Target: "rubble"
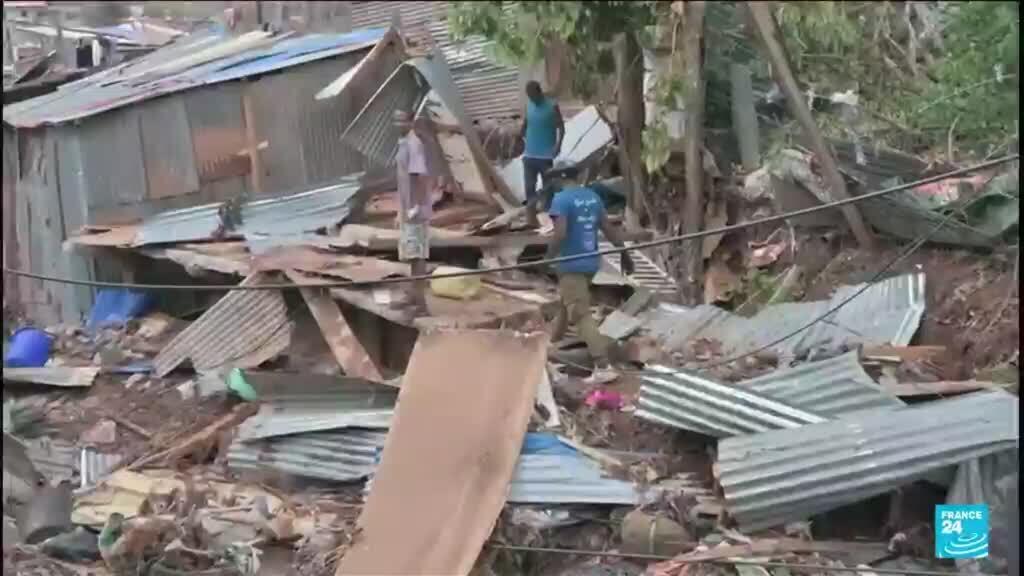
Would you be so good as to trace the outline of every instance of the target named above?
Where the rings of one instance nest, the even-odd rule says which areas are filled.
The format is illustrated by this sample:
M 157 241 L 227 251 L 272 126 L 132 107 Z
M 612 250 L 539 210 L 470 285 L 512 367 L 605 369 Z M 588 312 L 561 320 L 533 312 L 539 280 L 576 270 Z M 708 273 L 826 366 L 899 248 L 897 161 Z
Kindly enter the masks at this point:
M 65 316 L 87 318 L 46 329 L 53 341 L 45 367 L 4 367 L 4 387 L 5 558 L 43 553 L 68 564 L 149 560 L 157 573 L 283 573 L 288 564 L 319 573 L 486 574 L 503 544 L 578 546 L 573 552 L 680 556 L 648 567 L 651 575 L 717 571 L 710 562 L 753 557 L 810 565 L 820 572 L 865 565 L 921 547 L 913 527 L 901 526 L 891 551 L 880 528 L 870 542 L 815 540 L 820 515 L 959 470 L 945 497 L 950 502 L 984 501 L 1002 511 L 1007 474 L 992 463 L 1017 452 L 1015 383 L 941 374 L 929 364 L 952 352 L 927 323 L 925 271 L 907 266 L 878 283 L 845 285 L 796 302 L 805 270 L 797 232 L 708 236 L 703 243 L 707 305 L 680 306 L 677 279 L 656 254 L 633 249 L 636 273 L 624 277 L 617 258 L 605 258 L 595 279 L 601 332 L 618 343 L 623 378 L 605 387 L 587 388 L 575 374 L 590 361 L 567 340 L 549 349 L 541 328 L 559 298 L 548 274 L 531 268 L 447 278 L 443 275 L 528 261 L 550 240 L 542 232 L 521 230 L 522 159 L 493 159 L 473 111 L 485 109 L 467 56 L 447 43 L 423 48 L 409 30 L 373 30 L 292 38 L 264 30 L 230 39 L 203 31 L 141 62 L 98 74 L 45 100 L 5 109 L 5 120 L 24 128 L 62 124 L 179 91 L 258 75 L 314 60 L 337 64 L 303 80 L 316 109 L 274 124 L 252 122 L 251 93 L 218 92 L 245 120 L 245 138 L 206 118 L 204 98 L 182 97 L 167 134 L 180 129 L 197 166 L 183 178 L 148 178 L 154 157 L 123 163 L 144 168 L 145 187 L 113 174 L 102 188 L 143 190 L 140 211 L 58 210 L 67 257 L 89 254 L 92 277 L 108 276 L 107 263 L 130 262 L 120 275 L 135 282 L 281 284 L 270 289 L 163 298 L 135 290 L 100 290 L 87 311 L 66 291 L 45 294 Z M 1014 231 L 1018 217 L 1015 174 L 946 180 L 862 205 L 868 223 L 897 237 L 913 237 L 954 209 L 958 215 L 937 241 L 976 246 Z M 434 185 L 428 314 L 417 317 L 404 307 L 409 264 L 398 261 L 397 199 L 391 170 L 397 137 L 389 119 L 396 109 L 411 109 L 430 125 L 425 139 Z M 829 200 L 829 192 L 804 151 L 787 150 L 707 206 L 704 228 L 735 224 L 734 200 L 749 212 L 803 208 Z M 611 162 L 616 130 L 595 106 L 571 116 L 558 162 L 583 166 L 609 203 L 621 202 L 621 172 Z M 853 190 L 872 190 L 935 170 L 911 156 L 835 144 L 837 159 Z M 725 309 L 743 289 L 740 267 L 785 278 L 766 301 Z M 59 489 L 70 515 L 39 528 L 18 515 Z M 14 426 L 12 394 L 26 392 L 40 422 L 61 424 L 29 437 L 27 426 Z M 604 559 L 576 567 L 578 573 L 639 573 L 640 568 Z M 794 228 L 842 225 L 837 212 L 794 218 Z M 1002 568 L 1004 527 L 993 521 L 992 572 Z M 180 420 L 132 413 L 152 402 L 192 417 Z M 80 175 L 95 173 L 96 166 L 62 154 Z M 770 576 L 766 568 L 739 563 L 739 576 Z M 301 131 L 302 143 L 282 144 L 278 131 Z M 722 181 L 709 152 L 706 170 Z M 928 273 L 929 290 L 945 282 Z M 638 231 L 626 245 L 652 237 Z

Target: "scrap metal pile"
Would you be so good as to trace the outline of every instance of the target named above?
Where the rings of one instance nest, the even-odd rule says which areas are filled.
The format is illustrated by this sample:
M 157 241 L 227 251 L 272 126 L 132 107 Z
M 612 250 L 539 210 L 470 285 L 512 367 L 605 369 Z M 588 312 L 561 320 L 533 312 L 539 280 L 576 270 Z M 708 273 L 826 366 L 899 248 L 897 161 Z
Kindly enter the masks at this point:
M 175 262 L 198 281 L 238 276 L 242 288 L 205 303 L 189 323 L 160 312 L 151 294 L 124 290 L 102 290 L 87 325 L 17 332 L 11 340 L 19 362 L 4 368 L 5 559 L 41 551 L 57 563 L 142 564 L 153 573 L 256 574 L 280 551 L 305 574 L 465 574 L 484 569 L 508 545 L 550 543 L 574 529 L 594 552 L 612 549 L 667 561 L 650 566 L 651 574 L 676 575 L 686 563 L 758 557 L 833 569 L 890 560 L 902 552 L 891 543 L 813 540 L 805 521 L 924 480 L 948 486 L 950 502 L 988 482 L 995 464 L 1017 452 L 1019 404 L 1016 395 L 989 383 L 914 382 L 896 373 L 926 351 L 912 344 L 925 311 L 925 274 L 898 275 L 871 285 L 842 286 L 828 299 L 770 304 L 748 317 L 709 305 L 685 307 L 671 302 L 677 289 L 670 275 L 641 253 L 635 275 L 627 279 L 608 260 L 595 283 L 627 286 L 634 296 L 603 318 L 601 329 L 623 354 L 625 385 L 582 391 L 582 407 L 565 401 L 580 385 L 572 340 L 551 345 L 540 326 L 558 297 L 548 276 L 520 270 L 429 284 L 427 317 L 410 314 L 403 284 L 377 282 L 410 276 L 409 265 L 398 261 L 397 201 L 391 176 L 398 134 L 390 122 L 396 109 L 417 110 L 432 126 L 430 155 L 436 177 L 430 268 L 438 273 L 517 263 L 525 251 L 549 241 L 540 232 L 515 229 L 523 194 L 519 159 L 500 167 L 488 159 L 442 54 L 414 55 L 382 74 L 373 49 L 361 64 L 321 90 L 317 98 L 333 98 L 369 78 L 386 78 L 344 132 L 343 142 L 364 154 L 369 170 L 327 185 L 286 195 L 158 213 L 134 225 L 91 227 L 67 243 Z M 561 162 L 591 166 L 613 146 L 612 130 L 591 107 L 567 121 Z M 609 416 L 670 438 L 654 452 L 586 445 L 583 429 Z M 73 437 L 27 433 L 26 414 L 71 414 L 65 422 L 79 422 L 99 410 L 103 418 Z M 169 406 L 166 423 L 132 416 L 141 407 Z M 32 387 L 30 395 L 8 400 L 15 383 Z M 909 404 L 904 400 L 952 393 L 968 394 Z M 657 464 L 690 460 L 691 470 Z M 21 512 L 8 525 L 8 500 Z M 584 531 L 603 530 L 595 547 Z

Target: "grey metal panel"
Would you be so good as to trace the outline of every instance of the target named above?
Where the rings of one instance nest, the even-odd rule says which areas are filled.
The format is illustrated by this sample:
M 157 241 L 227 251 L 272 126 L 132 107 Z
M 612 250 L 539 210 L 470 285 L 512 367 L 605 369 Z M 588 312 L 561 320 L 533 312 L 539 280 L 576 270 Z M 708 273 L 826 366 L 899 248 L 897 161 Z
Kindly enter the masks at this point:
M 246 235 L 261 236 L 287 236 L 303 232 L 310 232 L 339 223 L 347 217 L 360 186 L 361 173 L 343 178 L 334 184 L 290 195 L 256 200 L 247 203 L 242 206 L 242 224 L 236 232 Z M 221 224 L 218 212 L 220 204 L 209 204 L 160 214 L 144 221 L 139 230 L 136 242 L 137 246 L 152 244 L 182 242 L 210 238 Z
M 1016 447 L 1019 442 L 1019 400 L 1002 391 L 990 391 L 894 410 L 882 408 L 830 422 L 720 440 L 718 458 L 719 480 L 724 490 L 726 509 L 744 530 L 751 531 L 779 525 L 872 497 L 922 478 L 931 472 L 974 458 Z
M 345 142 L 379 167 L 388 168 L 394 166 L 400 133 L 394 125 L 393 114 L 399 110 L 414 112 L 422 98 L 426 96 L 427 89 L 418 78 L 414 69 L 407 66 L 398 66 L 343 133 Z
M 346 430 L 341 432 L 304 434 L 253 442 L 234 441 L 228 451 L 228 466 L 234 470 L 271 470 L 302 477 L 345 482 L 359 480 L 369 475 L 376 466 L 376 457 L 386 438 L 386 432 L 358 430 Z
M 635 267 L 634 274 L 628 277 L 630 284 L 648 289 L 653 293 L 672 298 L 678 296 L 678 288 L 674 280 L 640 250 L 630 251 Z M 617 255 L 603 256 L 607 265 L 613 269 L 621 275 L 621 258 Z M 599 250 L 605 250 L 615 248 L 610 242 L 604 240 L 599 243 Z M 626 242 L 627 247 L 633 242 Z
M 396 10 L 399 15 L 401 23 L 403 29 L 413 28 L 424 24 L 432 20 L 444 18 L 448 2 L 400 1 L 357 1 L 351 3 L 351 20 L 353 29 L 384 27 L 392 24 Z
M 156 199 L 190 194 L 199 191 L 199 181 L 187 112 L 183 99 L 179 96 L 172 96 L 146 102 L 140 105 L 139 128 L 141 135 L 144 168 L 147 181 L 147 198 Z
M 654 366 L 650 369 L 661 374 L 657 376 L 644 376 L 639 396 L 636 416 L 647 420 L 720 438 L 782 428 L 790 428 L 827 421 L 824 417 L 786 404 L 754 392 L 661 366 Z
M 201 371 L 246 364 L 245 360 L 255 353 L 263 359 L 286 348 L 289 342 L 293 323 L 289 321 L 284 298 L 279 291 L 261 290 L 257 291 L 232 291 L 218 301 L 198 319 L 168 343 L 153 360 L 155 374 L 162 377 L 179 365 L 187 358 L 191 358 L 193 366 Z M 244 285 L 261 283 L 267 275 L 256 274 L 243 281 Z
M 300 373 L 258 372 L 247 371 L 245 375 L 263 403 L 259 412 L 239 427 L 238 438 L 248 440 L 352 427 L 380 429 L 389 427 L 398 393 L 396 389 L 355 378 Z
M 294 434 L 351 428 L 388 429 L 394 414 L 393 407 L 376 409 L 357 406 L 345 402 L 333 400 L 327 400 L 318 402 L 313 401 L 302 404 L 295 402 L 284 406 L 278 405 L 261 407 L 260 412 L 239 427 L 238 437 L 244 441 L 285 436 Z
M 83 448 L 80 453 L 80 459 L 78 468 L 80 476 L 80 486 L 84 488 L 93 485 L 116 469 L 121 464 L 123 457 L 119 454 L 106 454 L 100 453 L 91 448 Z
M 925 274 L 920 273 L 894 277 L 874 284 L 864 292 L 807 331 L 800 345 L 801 350 L 821 347 L 835 349 L 849 343 L 904 346 L 909 344 L 918 328 L 925 309 Z M 835 292 L 829 303 L 829 309 L 835 308 L 863 287 L 862 285 L 842 286 Z
M 138 205 L 147 198 L 147 187 L 139 125 L 139 110 L 132 108 L 101 115 L 83 122 L 80 126 L 82 164 L 90 224 L 104 224 L 97 215 L 101 210 L 122 205 Z
M 529 454 L 520 456 L 512 480 L 509 485 L 508 502 L 520 504 L 608 504 L 632 506 L 640 501 L 639 495 L 632 483 L 605 477 L 599 466 L 582 455 L 568 455 Z
M 361 154 L 357 154 L 341 143 L 341 136 L 349 121 L 355 118 L 358 108 L 344 98 L 329 100 L 315 100 L 314 95 L 328 83 L 353 67 L 364 57 L 364 53 L 356 53 L 310 65 L 296 71 L 295 77 L 291 83 L 292 89 L 300 92 L 304 96 L 297 109 L 307 180 L 311 185 L 334 180 L 343 176 L 365 171 L 367 164 Z M 366 91 L 368 87 L 362 86 L 358 92 Z
M 804 331 L 771 347 L 782 358 L 792 357 L 806 351 L 818 350 L 837 351 L 850 344 L 891 345 L 906 345 L 910 343 L 924 313 L 925 299 L 923 274 L 899 276 L 878 283 L 825 319 L 815 323 Z M 730 356 L 743 354 L 765 346 L 814 322 L 862 287 L 858 286 L 841 286 L 830 300 L 785 303 L 768 306 L 752 318 L 740 317 L 713 306 L 702 305 L 695 308 L 672 307 L 649 313 L 644 326 L 670 350 L 678 350 L 691 340 L 697 338 L 713 339 L 721 343 L 723 355 Z
M 860 365 L 858 352 L 854 351 L 826 360 L 803 364 L 795 367 L 777 370 L 763 376 L 738 383 L 737 387 L 751 390 L 797 407 L 832 418 L 862 410 L 888 407 L 897 408 L 904 406 L 904 402 L 887 392 L 870 378 Z
M 724 310 L 715 306 L 701 305 L 693 308 L 670 304 L 662 303 L 645 315 L 644 326 L 654 338 L 661 342 L 666 349 L 672 351 L 680 349 L 691 337 L 705 327 L 717 317 L 729 314 Z
M 63 221 L 62 240 L 66 239 L 77 232 L 80 228 L 89 223 L 85 185 L 86 180 L 82 163 L 82 147 L 78 132 L 71 128 L 58 127 L 47 130 L 55 136 L 58 167 L 58 185 Z M 92 288 L 85 286 L 64 285 L 63 292 L 65 319 L 69 321 L 77 320 L 87 314 L 93 305 L 94 292 Z M 93 266 L 94 257 L 87 253 L 62 250 L 66 275 L 73 278 L 94 279 Z
M 436 21 L 429 25 L 430 34 L 451 67 L 455 83 L 462 94 L 467 114 L 473 119 L 516 117 L 522 115 L 523 91 L 520 72 L 516 67 L 507 66 L 492 60 L 488 54 L 489 48 L 493 43 L 482 37 L 472 36 L 460 42 L 454 42 L 450 36 L 447 21 Z
M 522 116 L 522 90 L 519 71 L 515 69 L 504 69 L 482 74 L 476 74 L 459 70 L 453 71 L 456 83 L 463 95 L 466 111 L 474 120 L 489 119 L 502 119 Z

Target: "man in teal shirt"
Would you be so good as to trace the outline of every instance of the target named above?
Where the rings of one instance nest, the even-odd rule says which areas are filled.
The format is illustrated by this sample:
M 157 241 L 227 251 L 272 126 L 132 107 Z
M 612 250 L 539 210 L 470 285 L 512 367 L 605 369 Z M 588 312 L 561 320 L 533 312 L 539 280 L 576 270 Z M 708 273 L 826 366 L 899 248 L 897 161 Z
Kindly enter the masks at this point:
M 617 247 L 625 246 L 617 230 L 609 224 L 601 197 L 591 188 L 581 185 L 575 166 L 551 170 L 545 178 L 561 190 L 553 198 L 549 212 L 554 222 L 554 231 L 546 257 L 551 258 L 593 253 L 597 251 L 601 232 Z M 600 267 L 601 256 L 593 255 L 557 263 L 556 268 L 562 307 L 557 319 L 551 340 L 557 341 L 564 335 L 568 322 L 572 322 L 585 342 L 594 361 L 595 369 L 587 382 L 595 384 L 612 382 L 616 377 L 610 366 L 608 351 L 611 343 L 609 339 L 600 333 L 597 323 L 591 314 L 590 284 Z M 622 273 L 633 274 L 633 262 L 628 253 L 621 252 Z
M 537 227 L 537 179 L 545 174 L 552 166 L 554 160 L 559 154 L 564 134 L 564 122 L 557 102 L 544 95 L 538 82 L 531 81 L 526 84 L 527 103 L 521 133 L 524 143 L 523 166 L 524 170 L 527 225 Z

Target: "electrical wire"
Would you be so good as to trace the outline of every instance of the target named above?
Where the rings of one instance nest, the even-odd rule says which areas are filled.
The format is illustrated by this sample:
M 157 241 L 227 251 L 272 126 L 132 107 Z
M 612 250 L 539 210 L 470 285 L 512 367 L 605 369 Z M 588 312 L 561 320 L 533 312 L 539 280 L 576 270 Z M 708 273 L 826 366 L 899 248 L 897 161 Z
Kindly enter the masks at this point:
M 484 546 L 491 548 L 519 552 L 543 553 L 633 559 L 652 561 L 674 561 L 681 565 L 692 564 L 714 564 L 738 566 L 742 565 L 779 568 L 785 568 L 798 571 L 837 572 L 887 574 L 911 576 L 952 576 L 956 573 L 935 571 L 864 567 L 842 567 L 796 564 L 791 563 L 733 559 L 729 558 L 699 559 L 651 554 L 627 553 L 616 551 L 601 551 L 545 547 L 519 546 L 487 541 Z M 976 576 L 993 576 L 986 574 L 979 574 Z
M 1018 153 L 972 166 L 869 193 L 781 214 L 713 229 L 635 243 L 629 246 L 615 247 L 592 252 L 523 262 L 509 265 L 436 274 L 429 274 L 374 280 L 321 282 L 313 283 L 274 283 L 243 285 L 146 284 L 84 280 L 46 275 L 3 267 L 4 274 L 63 284 L 93 287 L 173 291 L 179 290 L 198 291 L 281 290 L 300 288 L 358 288 L 445 278 L 465 277 L 545 266 L 581 259 L 627 252 L 728 233 L 759 225 L 776 222 L 877 198 L 923 185 L 990 168 L 1020 159 Z

